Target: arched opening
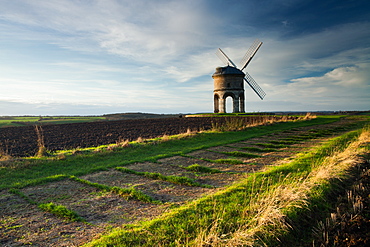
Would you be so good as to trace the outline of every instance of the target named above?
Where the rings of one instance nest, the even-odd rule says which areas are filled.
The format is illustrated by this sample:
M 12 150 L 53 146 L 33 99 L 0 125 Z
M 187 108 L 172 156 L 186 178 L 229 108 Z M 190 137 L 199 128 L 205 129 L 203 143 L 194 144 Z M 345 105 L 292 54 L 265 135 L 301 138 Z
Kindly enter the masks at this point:
M 220 111 L 220 112 L 231 113 L 239 112 L 239 101 L 235 94 L 231 92 L 227 92 L 229 93 L 224 94 L 221 100 L 222 101 L 221 103 L 223 106 L 224 111 Z
M 234 101 L 232 96 L 230 95 L 226 97 L 226 113 L 233 113 L 234 109 Z

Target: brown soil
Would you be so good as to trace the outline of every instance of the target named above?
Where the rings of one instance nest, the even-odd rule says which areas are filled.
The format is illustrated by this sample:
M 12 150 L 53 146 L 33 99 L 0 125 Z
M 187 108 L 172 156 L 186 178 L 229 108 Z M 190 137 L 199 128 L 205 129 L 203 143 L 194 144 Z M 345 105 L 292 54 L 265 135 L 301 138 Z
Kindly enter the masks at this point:
M 129 200 L 116 194 L 103 192 L 96 188 L 69 179 L 21 189 L 21 192 L 37 203 L 45 203 L 52 202 L 66 207 L 78 213 L 88 223 L 78 222 L 70 222 L 54 215 L 41 210 L 35 205 L 28 202 L 22 198 L 5 191 L 0 191 L 0 246 L 22 246 L 26 245 L 41 246 L 78 246 L 93 239 L 115 227 L 157 217 L 171 208 L 212 193 L 241 179 L 250 173 L 281 162 L 286 162 L 300 152 L 305 151 L 321 142 L 325 141 L 327 137 L 303 142 L 282 148 L 275 152 L 257 153 L 262 156 L 258 158 L 245 158 L 231 157 L 220 152 L 240 151 L 246 153 L 240 147 L 254 147 L 256 143 L 267 142 L 305 133 L 312 129 L 328 129 L 347 124 L 347 120 L 342 122 L 321 126 L 316 126 L 259 138 L 251 139 L 230 145 L 210 148 L 189 153 L 187 157 L 178 156 L 161 159 L 154 163 L 137 163 L 126 167 L 139 172 L 156 172 L 165 175 L 185 176 L 200 183 L 215 186 L 211 188 L 186 186 L 152 179 L 141 176 L 121 172 L 113 169 L 86 175 L 79 178 L 96 183 L 125 188 L 134 187 L 157 200 L 162 201 L 163 204 L 146 203 L 136 200 Z M 212 174 L 187 171 L 183 168 L 193 164 L 197 164 L 219 170 L 224 172 Z M 241 160 L 245 163 L 236 165 L 213 163 L 203 159 L 217 160 L 215 159 L 236 158 Z
M 168 118 L 146 119 L 95 122 L 52 125 L 48 125 L 42 126 L 43 141 L 47 150 L 51 151 L 69 149 L 89 147 L 116 143 L 117 141 L 128 140 L 132 141 L 136 140 L 140 137 L 144 139 L 154 138 L 166 135 L 173 135 L 187 132 L 187 130 L 195 131 L 212 129 L 212 124 L 221 124 L 225 122 L 227 118 L 219 117 L 217 118 L 205 117 L 199 118 Z M 21 127 L 0 128 L 0 150 L 12 156 L 31 156 L 35 155 L 38 149 L 37 134 L 33 126 L 23 126 Z M 262 121 L 264 117 L 248 116 L 243 117 L 239 117 L 238 120 L 242 119 L 246 124 L 258 121 Z M 283 117 L 275 116 L 277 120 Z

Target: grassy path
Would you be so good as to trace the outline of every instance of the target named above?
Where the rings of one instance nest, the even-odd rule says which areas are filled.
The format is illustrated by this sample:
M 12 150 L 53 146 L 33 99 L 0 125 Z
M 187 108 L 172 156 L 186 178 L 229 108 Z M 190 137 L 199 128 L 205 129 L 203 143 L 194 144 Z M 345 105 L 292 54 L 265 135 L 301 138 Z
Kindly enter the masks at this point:
M 198 204 L 191 203 L 183 208 L 188 202 L 206 195 L 223 192 L 225 187 L 244 179 L 251 173 L 262 170 L 269 166 L 278 164 L 282 166 L 299 153 L 319 144 L 319 142 L 350 130 L 359 128 L 365 123 L 348 120 L 338 121 L 340 118 L 319 118 L 310 121 L 285 123 L 268 126 L 257 127 L 238 132 L 214 133 L 203 133 L 187 138 L 145 145 L 141 144 L 112 152 L 96 154 L 92 153 L 68 157 L 62 160 L 31 160 L 19 162 L 11 167 L 3 167 L 0 171 L 0 213 L 0 243 L 4 245 L 27 244 L 46 246 L 52 243 L 61 246 L 79 245 L 112 228 L 125 224 L 128 229 L 138 229 L 133 239 L 130 234 L 132 230 L 115 233 L 102 242 L 96 242 L 97 246 L 103 246 L 107 243 L 125 246 L 143 246 L 141 232 L 152 231 L 153 227 L 161 229 L 146 245 L 150 246 L 158 241 L 165 245 L 176 244 L 174 239 L 168 238 L 167 233 L 175 228 L 179 230 L 174 237 L 180 241 L 191 241 L 182 237 L 186 235 L 192 236 L 190 226 L 185 223 L 196 216 L 188 213 Z M 129 224 L 158 217 L 165 212 L 172 212 L 180 220 L 184 219 L 183 213 L 188 214 L 183 223 L 168 223 L 164 218 L 131 228 Z M 212 217 L 207 217 L 192 227 L 211 224 Z M 62 215 L 75 213 L 77 220 L 70 220 Z M 115 242 L 118 236 L 126 236 L 128 242 Z M 215 207 L 214 200 L 207 207 Z M 234 224 L 230 221 L 224 230 Z M 49 205 L 44 208 L 39 205 Z
M 79 176 L 101 170 L 112 168 L 118 165 L 125 165 L 137 162 L 155 161 L 162 158 L 185 154 L 190 152 L 215 146 L 224 145 L 257 137 L 288 131 L 293 128 L 314 126 L 326 124 L 338 121 L 340 117 L 335 116 L 333 117 L 324 117 L 315 119 L 308 121 L 280 123 L 268 126 L 262 126 L 249 129 L 239 132 L 211 133 L 201 133 L 191 138 L 176 140 L 176 139 L 156 145 L 146 145 L 138 144 L 130 148 L 126 148 L 114 152 L 92 153 L 87 154 L 60 160 L 44 161 L 37 159 L 30 159 L 24 162 L 17 162 L 17 160 L 11 160 L 8 164 L 4 164 L 0 169 L 0 189 L 17 188 L 63 179 L 67 176 Z

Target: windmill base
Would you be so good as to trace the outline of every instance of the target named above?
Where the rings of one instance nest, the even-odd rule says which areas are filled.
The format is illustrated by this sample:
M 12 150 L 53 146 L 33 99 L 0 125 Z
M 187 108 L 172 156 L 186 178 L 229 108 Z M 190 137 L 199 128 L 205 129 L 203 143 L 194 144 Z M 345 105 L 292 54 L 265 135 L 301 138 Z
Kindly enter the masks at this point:
M 240 91 L 234 92 L 229 92 L 231 91 L 226 92 L 222 91 L 216 92 L 214 92 L 214 113 L 226 113 L 226 101 L 227 97 L 231 97 L 233 102 L 233 113 L 245 113 L 245 108 L 244 89 L 241 93 Z

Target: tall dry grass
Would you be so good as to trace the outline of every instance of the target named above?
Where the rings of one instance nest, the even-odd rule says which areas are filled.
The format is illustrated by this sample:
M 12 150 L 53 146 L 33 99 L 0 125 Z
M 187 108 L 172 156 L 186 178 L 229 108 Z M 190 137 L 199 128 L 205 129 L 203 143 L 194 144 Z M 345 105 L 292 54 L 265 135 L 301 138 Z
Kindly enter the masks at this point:
M 12 159 L 11 155 L 9 153 L 8 149 L 4 149 L 0 144 L 0 161 L 8 161 Z
M 305 120 L 316 118 L 316 116 L 310 113 L 305 114 L 307 115 L 301 117 L 289 116 L 285 115 L 281 116 L 263 115 L 250 117 L 233 117 L 215 118 L 212 124 L 212 131 L 235 131 L 242 130 L 247 128 L 254 127 L 262 125 L 266 125 L 281 122 Z M 220 121 L 220 119 L 223 120 L 224 121 Z
M 313 247 L 318 246 L 323 247 L 330 246 L 334 246 L 335 239 L 340 240 L 342 232 L 349 225 L 348 222 L 357 217 L 364 211 L 364 203 L 367 198 L 363 198 L 363 194 L 368 195 L 369 188 L 363 184 L 363 178 L 369 177 L 370 173 L 370 169 L 368 167 L 364 169 L 360 165 L 366 163 L 363 157 L 366 151 L 364 147 L 369 146 L 370 140 L 370 128 L 368 127 L 360 136 L 357 142 L 352 143 L 348 149 L 336 157 L 332 157 L 330 163 L 331 165 L 335 164 L 335 160 L 338 160 L 349 168 L 350 167 L 358 166 L 359 172 L 357 178 L 349 189 L 342 195 L 337 198 L 338 202 L 338 205 L 335 211 L 331 213 L 329 217 L 322 221 L 318 222 L 317 226 L 313 230 L 313 235 L 315 239 L 312 244 Z M 319 176 L 324 180 L 327 176 L 327 172 L 321 170 Z M 349 238 L 348 241 L 352 241 Z
M 43 134 L 43 130 L 41 126 L 39 125 L 35 125 L 35 130 L 37 137 L 37 142 L 38 150 L 36 154 L 37 157 L 42 157 L 46 155 L 47 154 L 47 150 L 45 146 L 44 136 Z
M 219 210 L 218 217 L 208 229 L 202 230 L 195 241 L 195 246 L 199 247 L 204 246 L 269 246 L 265 239 L 279 239 L 280 236 L 288 232 L 292 228 L 287 217 L 287 211 L 308 206 L 310 194 L 317 188 L 334 180 L 340 180 L 349 175 L 351 169 L 362 161 L 361 156 L 365 151 L 362 147 L 370 142 L 370 133 L 369 128 L 362 130 L 362 134 L 343 151 L 334 153 L 331 157 L 327 157 L 324 161 L 313 165 L 314 169 L 308 176 L 292 177 L 287 176 L 281 177 L 279 182 L 272 184 L 269 179 L 263 182 L 265 185 L 258 187 L 252 184 L 252 191 L 243 209 L 243 213 L 240 222 L 242 222 L 236 230 L 227 234 L 223 233 L 219 226 L 223 219 L 223 210 Z M 334 222 L 337 215 L 333 215 L 331 220 L 327 220 L 329 223 L 323 224 L 318 231 L 325 230 L 331 223 L 329 221 Z M 356 199 L 349 195 L 356 210 L 361 210 L 361 206 Z
M 209 230 L 205 229 L 198 237 L 195 241 L 197 247 L 208 246 L 216 246 L 214 247 L 228 246 L 232 247 L 237 246 L 268 246 L 261 237 L 266 238 L 278 238 L 280 234 L 289 231 L 291 227 L 286 218 L 286 211 L 290 208 L 298 208 L 306 206 L 307 192 L 308 189 L 305 181 L 281 176 L 278 186 L 273 185 L 276 183 L 267 178 L 261 187 L 252 184 L 252 191 L 246 199 L 247 203 L 245 203 L 240 220 L 244 224 L 240 224 L 236 231 L 225 234 L 219 234 L 223 230 L 219 228 L 219 224 L 222 220 L 222 209 L 220 212 L 219 218 L 214 221 Z

